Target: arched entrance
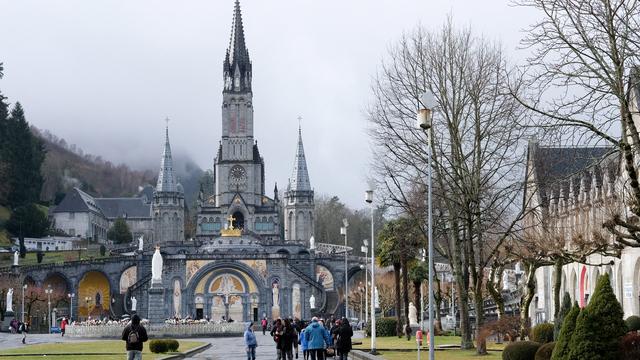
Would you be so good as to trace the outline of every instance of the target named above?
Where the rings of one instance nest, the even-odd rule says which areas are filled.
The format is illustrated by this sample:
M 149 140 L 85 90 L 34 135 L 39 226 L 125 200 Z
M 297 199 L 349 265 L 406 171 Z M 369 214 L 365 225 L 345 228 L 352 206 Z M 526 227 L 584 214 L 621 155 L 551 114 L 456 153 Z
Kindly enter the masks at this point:
M 67 296 L 69 288 L 68 281 L 65 277 L 58 273 L 54 273 L 48 275 L 43 282 L 43 288 L 46 289 L 50 288 L 52 290 L 51 299 L 51 303 L 52 309 L 56 309 L 59 315 L 64 315 L 69 316 L 69 299 Z
M 214 269 L 202 269 L 194 275 L 188 291 L 193 292 L 195 301 L 194 307 L 196 317 L 208 318 L 213 321 L 219 322 L 232 320 L 236 322 L 248 321 L 255 318 L 254 314 L 258 314 L 259 298 L 259 291 L 255 281 L 247 272 L 238 269 L 225 267 Z M 192 303 L 187 305 L 191 307 Z
M 581 271 L 580 272 L 580 287 L 579 285 L 580 292 L 579 296 L 580 294 L 579 303 L 581 308 L 585 307 L 588 300 L 588 279 L 587 270 L 585 266 L 583 266 Z
M 85 318 L 89 316 L 94 317 L 104 317 L 108 315 L 111 301 L 109 280 L 107 278 L 102 272 L 96 271 L 90 271 L 85 273 L 78 285 L 78 315 Z

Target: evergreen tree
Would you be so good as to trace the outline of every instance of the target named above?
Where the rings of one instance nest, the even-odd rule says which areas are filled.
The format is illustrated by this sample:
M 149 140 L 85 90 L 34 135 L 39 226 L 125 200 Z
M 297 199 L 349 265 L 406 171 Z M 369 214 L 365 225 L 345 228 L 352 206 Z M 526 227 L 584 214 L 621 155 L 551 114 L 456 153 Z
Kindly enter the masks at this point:
M 6 227 L 9 232 L 18 238 L 29 237 L 41 237 L 45 236 L 50 228 L 50 222 L 45 211 L 34 204 L 30 204 L 16 208 L 7 222 Z
M 554 340 L 557 341 L 562 325 L 563 327 L 563 322 L 564 318 L 568 313 L 571 309 L 571 302 L 570 295 L 565 291 L 563 298 L 562 304 L 557 316 L 557 317 L 554 321 Z
M 8 200 L 7 199 L 11 189 L 8 180 L 9 168 L 9 164 L 6 157 L 4 146 L 0 147 L 0 204 L 6 204 Z M 5 145 L 7 141 L 6 131 L 7 129 L 8 105 L 5 100 L 6 98 L 0 91 L 0 142 Z M 3 75 L 3 64 L 0 62 L 0 80 Z
M 107 234 L 107 238 L 113 241 L 118 244 L 132 242 L 133 236 L 125 220 L 119 217 L 115 221 L 113 225 L 109 230 Z
M 568 359 L 573 360 L 614 360 L 620 358 L 620 341 L 627 331 L 626 325 L 623 319 L 623 311 L 621 306 L 613 292 L 610 284 L 609 275 L 605 273 L 598 280 L 592 299 L 578 317 L 569 346 L 570 350 Z
M 571 309 L 566 315 L 563 320 L 561 329 L 559 333 L 553 353 L 552 360 L 568 360 L 569 350 L 569 343 L 573 334 L 576 324 L 576 320 L 580 313 L 580 308 L 576 302 Z
M 45 158 L 45 154 L 42 142 L 37 137 L 33 135 L 25 118 L 24 110 L 19 102 L 15 104 L 6 123 L 6 130 L 2 157 L 8 161 L 8 171 L 6 181 L 9 182 L 11 190 L 8 195 L 8 204 L 13 208 L 31 203 L 38 202 L 43 181 L 40 169 Z

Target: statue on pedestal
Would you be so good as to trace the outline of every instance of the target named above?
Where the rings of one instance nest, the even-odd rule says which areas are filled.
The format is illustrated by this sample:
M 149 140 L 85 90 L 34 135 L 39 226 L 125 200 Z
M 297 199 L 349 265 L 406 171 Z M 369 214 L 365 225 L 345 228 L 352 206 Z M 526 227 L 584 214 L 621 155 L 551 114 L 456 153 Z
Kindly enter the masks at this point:
M 143 240 L 143 235 L 141 235 L 138 240 L 138 251 L 142 252 L 143 250 L 144 243 Z
M 311 250 L 315 250 L 316 246 L 315 248 L 315 240 L 314 236 L 311 236 L 310 241 L 310 248 Z
M 14 253 L 13 267 L 14 266 L 18 266 L 19 264 L 19 251 L 16 250 Z
M 12 313 L 13 311 L 12 307 L 13 305 L 13 299 L 12 301 L 13 293 L 13 288 L 10 288 L 7 293 L 6 302 L 6 313 Z
M 131 308 L 132 312 L 136 312 L 137 308 L 137 301 L 136 297 L 131 297 L 131 304 L 132 304 Z
M 418 324 L 417 315 L 417 309 L 413 303 L 411 301 L 409 304 L 409 321 L 410 325 L 416 325 Z
M 314 295 L 312 294 L 309 300 L 310 304 L 310 308 L 312 309 L 315 309 L 315 300 L 316 300 Z
M 160 252 L 160 247 L 158 246 L 157 245 L 154 253 L 152 257 L 152 284 L 155 283 L 161 283 L 162 281 L 162 275 L 163 261 L 162 256 Z

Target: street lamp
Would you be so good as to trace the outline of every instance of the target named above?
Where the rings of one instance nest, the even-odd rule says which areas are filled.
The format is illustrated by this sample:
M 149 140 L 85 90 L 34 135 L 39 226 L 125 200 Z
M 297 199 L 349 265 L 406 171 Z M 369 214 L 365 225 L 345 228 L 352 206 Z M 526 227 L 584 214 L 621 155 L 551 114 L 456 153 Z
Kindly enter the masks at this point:
M 349 225 L 348 221 L 345 217 L 343 220 L 343 227 L 341 227 L 340 232 L 341 235 L 344 235 L 345 241 L 345 254 L 344 258 L 345 266 L 345 293 L 344 291 L 345 297 L 345 317 L 348 318 L 348 265 L 347 260 L 348 262 L 347 239 L 347 230 Z
M 47 294 L 48 300 L 48 319 L 49 333 L 51 333 L 51 295 L 53 291 L 51 287 L 51 285 L 50 284 L 46 290 L 45 288 L 45 293 Z
M 24 284 L 22 288 L 22 308 L 21 321 L 24 325 L 25 319 L 25 308 L 24 304 L 25 296 L 25 292 L 28 286 L 27 284 Z
M 427 133 L 427 161 L 428 183 L 428 278 L 429 316 L 429 360 L 434 360 L 434 345 L 433 336 L 434 332 L 433 309 L 434 300 L 433 281 L 433 250 L 432 227 L 432 168 L 431 163 L 432 129 L 433 109 L 435 105 L 435 100 L 433 94 L 426 92 L 421 97 L 417 115 L 417 123 L 418 127 Z
M 371 302 L 371 349 L 370 353 L 374 355 L 377 354 L 376 347 L 376 333 L 375 300 L 375 248 L 374 225 L 374 215 L 373 196 L 374 188 L 373 184 L 370 184 L 370 189 L 366 190 L 365 195 L 365 201 L 370 205 L 371 221 Z
M 361 248 L 362 252 L 365 253 L 365 264 L 361 264 L 360 267 L 365 273 L 365 306 L 365 324 L 368 323 L 368 294 L 368 271 L 366 263 L 367 263 L 367 259 L 366 257 L 368 254 L 368 242 L 367 240 L 363 240 L 363 244 L 364 244 Z
M 69 322 L 70 324 L 73 318 L 73 300 L 75 296 L 75 293 L 69 293 L 67 295 L 69 299 L 70 308 L 69 317 Z

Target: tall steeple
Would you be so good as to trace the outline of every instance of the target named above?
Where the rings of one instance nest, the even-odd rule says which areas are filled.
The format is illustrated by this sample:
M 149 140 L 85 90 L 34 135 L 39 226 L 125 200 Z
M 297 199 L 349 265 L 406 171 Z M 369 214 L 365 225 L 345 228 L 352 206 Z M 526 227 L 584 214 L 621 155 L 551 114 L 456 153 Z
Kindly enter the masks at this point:
M 310 182 L 307 166 L 303 143 L 301 132 L 301 127 L 299 126 L 298 140 L 296 153 L 294 163 L 293 171 L 289 186 L 289 190 L 294 191 L 312 191 Z
M 156 192 L 177 192 L 177 188 L 176 181 L 173 169 L 173 165 L 170 145 L 168 131 L 168 123 L 165 130 L 165 142 L 164 149 L 161 161 L 161 165 L 157 181 Z
M 251 75 L 252 67 L 245 41 L 243 25 L 241 11 L 239 1 L 236 0 L 232 24 L 230 42 L 226 54 L 223 69 L 225 87 L 224 92 L 251 92 Z
M 314 232 L 315 211 L 314 196 L 314 192 L 311 187 L 307 166 L 300 125 L 299 127 L 297 147 L 292 176 L 289 181 L 284 197 L 285 235 L 285 240 L 290 241 L 301 241 L 308 243 Z

